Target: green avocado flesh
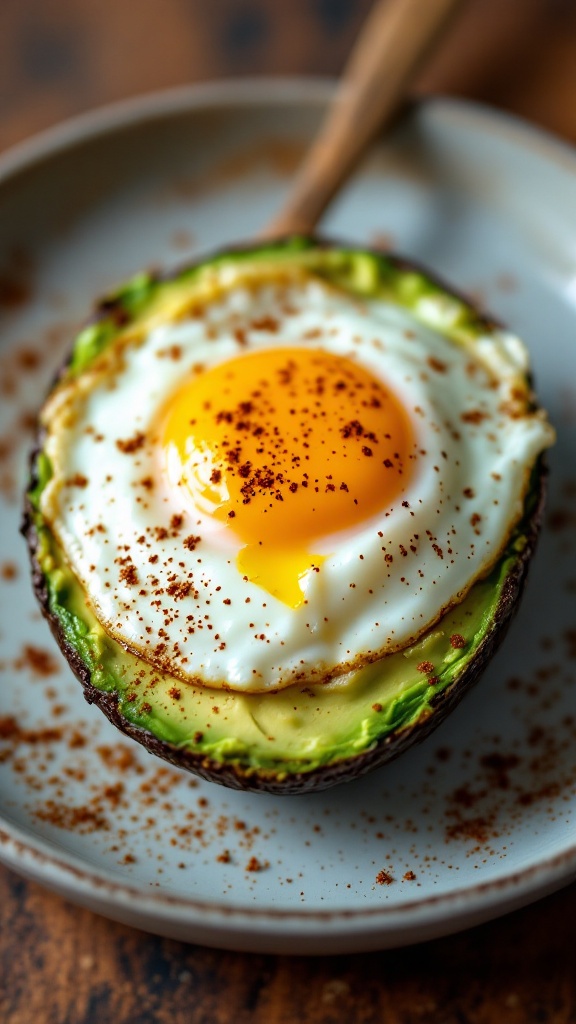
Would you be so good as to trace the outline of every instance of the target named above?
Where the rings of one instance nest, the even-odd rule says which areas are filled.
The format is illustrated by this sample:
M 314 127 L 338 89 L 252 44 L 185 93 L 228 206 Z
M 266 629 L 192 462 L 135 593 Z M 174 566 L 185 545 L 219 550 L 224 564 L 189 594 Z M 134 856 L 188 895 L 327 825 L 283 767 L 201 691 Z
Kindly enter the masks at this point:
M 326 684 L 305 686 L 293 685 L 279 691 L 253 694 L 198 687 L 164 674 L 126 650 L 102 629 L 39 510 L 39 497 L 52 472 L 47 456 L 41 450 L 35 457 L 34 484 L 28 495 L 36 538 L 35 559 L 43 575 L 48 597 L 47 610 L 65 644 L 75 651 L 89 671 L 91 686 L 116 697 L 120 717 L 170 747 L 171 760 L 178 751 L 203 759 L 204 764 L 230 767 L 242 778 L 273 776 L 276 781 L 359 757 L 392 735 L 434 715 L 433 699 L 456 682 L 493 629 L 506 578 L 525 545 L 522 522 L 514 532 L 504 554 L 489 576 L 475 583 L 461 604 L 452 609 L 415 644 Z M 457 341 L 486 332 L 486 325 L 476 311 L 418 271 L 380 255 L 326 247 L 298 237 L 290 241 L 223 255 L 165 280 L 141 274 L 100 307 L 99 319 L 80 332 L 64 375 L 78 375 L 125 330 L 143 329 L 158 318 L 172 317 L 201 299 L 227 265 L 246 267 L 246 273 L 277 273 L 279 269 L 295 267 L 316 275 L 359 296 L 383 296 L 411 310 L 416 318 Z

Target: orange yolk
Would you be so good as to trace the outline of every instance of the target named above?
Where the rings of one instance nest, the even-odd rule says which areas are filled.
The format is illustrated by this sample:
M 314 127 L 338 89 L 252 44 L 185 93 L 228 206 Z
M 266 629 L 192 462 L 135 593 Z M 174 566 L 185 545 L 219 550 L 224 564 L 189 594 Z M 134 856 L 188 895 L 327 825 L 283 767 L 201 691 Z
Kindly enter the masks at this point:
M 400 401 L 385 384 L 351 359 L 318 349 L 274 348 L 235 357 L 187 380 L 171 398 L 163 416 L 162 439 L 168 463 L 180 486 L 188 491 L 196 508 L 228 526 L 243 543 L 237 561 L 241 574 L 294 608 L 304 601 L 302 583 L 308 572 L 318 570 L 326 556 L 311 553 L 317 539 L 354 527 L 382 509 L 390 508 L 405 488 L 410 475 L 414 442 L 410 420 Z

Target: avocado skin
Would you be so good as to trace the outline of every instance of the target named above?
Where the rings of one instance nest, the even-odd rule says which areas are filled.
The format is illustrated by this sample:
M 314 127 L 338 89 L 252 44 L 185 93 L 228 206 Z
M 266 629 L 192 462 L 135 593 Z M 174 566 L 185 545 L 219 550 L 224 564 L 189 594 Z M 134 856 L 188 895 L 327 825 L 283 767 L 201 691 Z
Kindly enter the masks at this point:
M 530 562 L 535 550 L 543 516 L 547 471 L 545 459 L 541 456 L 533 472 L 529 495 L 530 508 L 523 521 L 523 548 L 517 554 L 505 579 L 493 620 L 482 640 L 455 679 L 431 699 L 429 708 L 414 721 L 377 740 L 374 745 L 356 755 L 300 772 L 281 772 L 261 767 L 246 767 L 233 761 L 221 762 L 199 753 L 178 747 L 157 737 L 150 731 L 126 719 L 120 711 L 118 694 L 100 689 L 93 685 L 89 668 L 67 638 L 60 619 L 50 608 L 47 581 L 37 558 L 39 540 L 35 523 L 36 513 L 29 496 L 38 484 L 37 458 L 42 449 L 42 434 L 39 430 L 35 446 L 30 456 L 30 471 L 21 530 L 28 546 L 33 587 L 42 611 L 63 654 L 82 687 L 86 701 L 97 706 L 119 730 L 145 747 L 149 753 L 205 779 L 233 789 L 282 795 L 302 794 L 324 790 L 359 777 L 393 760 L 414 744 L 423 740 L 445 719 L 477 680 L 504 639 L 522 597 Z M 117 297 L 107 298 L 97 305 L 89 325 L 113 318 L 119 327 L 127 318 L 124 293 L 120 292 Z M 458 293 L 424 268 L 400 258 L 386 254 L 386 260 L 398 270 L 423 272 L 437 286 L 458 298 Z M 497 321 L 479 311 L 467 298 L 466 303 L 479 325 L 489 328 L 498 326 Z M 323 249 L 339 249 L 338 243 L 320 242 L 316 239 L 302 239 L 303 244 Z M 178 278 L 183 270 L 166 275 L 154 274 L 148 279 L 154 284 Z M 241 254 L 255 249 L 251 246 L 225 250 L 227 255 Z M 71 360 L 71 355 L 56 376 L 55 382 L 66 372 Z M 200 263 L 220 258 L 218 253 Z
M 289 795 L 323 790 L 361 776 L 391 761 L 415 743 L 424 740 L 448 715 L 467 691 L 478 679 L 501 643 L 518 608 L 526 581 L 529 565 L 535 549 L 542 519 L 546 485 L 546 469 L 542 459 L 532 485 L 533 506 L 524 535 L 525 543 L 506 577 L 492 624 L 473 655 L 453 682 L 444 690 L 436 694 L 430 702 L 430 710 L 414 722 L 384 737 L 371 748 L 353 757 L 318 767 L 312 771 L 293 773 L 283 775 L 262 769 L 245 769 L 239 764 L 218 762 L 200 754 L 176 747 L 160 739 L 149 731 L 125 719 L 120 712 L 117 693 L 100 690 L 92 684 L 90 670 L 66 637 L 59 618 L 50 610 L 47 583 L 36 556 L 38 541 L 32 506 L 27 498 L 22 528 L 31 559 L 33 587 L 42 611 L 63 654 L 83 687 L 84 696 L 88 703 L 97 705 L 118 729 L 144 746 L 151 753 L 206 779 L 235 789 Z
M 414 744 L 423 740 L 447 717 L 477 680 L 503 640 L 518 608 L 527 577 L 529 565 L 535 549 L 543 515 L 547 473 L 542 459 L 531 488 L 535 503 L 526 524 L 525 543 L 505 580 L 493 623 L 473 655 L 455 681 L 431 700 L 431 710 L 411 724 L 386 736 L 370 749 L 338 762 L 317 767 L 314 771 L 287 774 L 282 777 L 272 771 L 246 769 L 237 764 L 216 762 L 203 755 L 177 748 L 155 736 L 149 731 L 126 720 L 119 711 L 117 694 L 100 690 L 92 684 L 90 671 L 78 653 L 67 640 L 58 617 L 50 611 L 46 580 L 36 557 L 38 539 L 30 501 L 26 501 L 22 530 L 31 558 L 33 588 L 43 613 L 61 650 L 82 686 L 85 698 L 89 704 L 95 704 L 118 729 L 141 744 L 152 754 L 208 780 L 233 789 L 282 795 L 293 795 L 320 791 L 341 783 L 351 781 L 393 760 Z

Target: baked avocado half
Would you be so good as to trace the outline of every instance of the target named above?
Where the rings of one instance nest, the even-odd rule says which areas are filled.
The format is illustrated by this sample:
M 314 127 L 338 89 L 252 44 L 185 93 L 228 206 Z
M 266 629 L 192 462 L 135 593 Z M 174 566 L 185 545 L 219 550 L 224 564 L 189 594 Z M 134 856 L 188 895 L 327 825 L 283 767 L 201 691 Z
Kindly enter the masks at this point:
M 528 368 L 516 340 L 425 271 L 394 257 L 298 237 L 216 255 L 169 276 L 143 273 L 100 303 L 93 318 L 80 333 L 40 415 L 22 526 L 30 552 L 34 587 L 42 610 L 89 703 L 95 703 L 118 728 L 157 755 L 202 777 L 235 788 L 287 795 L 323 789 L 383 765 L 436 727 L 481 673 L 501 641 L 518 605 L 541 522 L 545 477 L 542 453 L 554 436 L 532 393 Z M 381 529 L 372 504 L 366 515 L 371 543 L 377 538 L 378 559 L 369 567 L 378 585 L 354 582 L 348 566 L 370 561 L 356 542 L 352 520 L 327 525 L 323 550 L 304 570 L 294 569 L 292 590 L 275 589 L 275 574 L 289 577 L 290 535 L 282 538 L 282 561 L 267 547 L 264 562 L 234 561 L 227 548 L 225 573 L 239 573 L 238 591 L 212 584 L 206 575 L 201 517 L 181 531 L 182 516 L 170 508 L 164 528 L 156 521 L 136 539 L 143 556 L 137 563 L 125 540 L 128 513 L 119 492 L 122 480 L 110 473 L 94 485 L 102 492 L 109 477 L 114 495 L 102 515 L 70 540 L 70 523 L 92 514 L 88 464 L 80 473 L 78 459 L 67 468 L 57 433 L 77 431 L 82 458 L 106 431 L 79 419 L 97 391 L 118 392 L 118 378 L 147 337 L 156 337 L 155 366 L 180 360 L 188 323 L 202 324 L 209 344 L 227 338 L 214 364 L 226 363 L 233 348 L 244 359 L 252 330 L 261 353 L 284 344 L 283 324 L 295 315 L 295 294 L 320 295 L 316 319 L 294 328 L 305 350 L 324 352 L 337 332 L 339 302 L 350 303 L 374 350 L 386 349 L 386 329 L 374 340 L 372 315 L 381 317 L 408 350 L 420 332 L 465 357 L 461 363 L 473 389 L 478 372 L 491 379 L 507 359 L 506 401 L 500 396 L 497 413 L 513 425 L 526 420 L 531 440 L 523 461 L 518 450 L 513 459 L 519 481 L 495 542 L 473 499 L 492 480 L 503 477 L 493 466 L 458 466 L 459 495 L 448 495 L 442 483 L 430 497 L 431 508 L 452 502 L 446 529 L 440 537 L 436 522 L 407 530 L 406 541 L 386 550 L 386 521 L 395 522 L 395 503 L 408 525 L 421 499 L 403 482 L 399 459 L 397 494 L 386 507 Z M 138 461 L 151 435 L 135 414 L 129 429 L 115 435 L 110 449 L 132 457 L 139 467 L 126 487 L 142 513 L 155 483 Z M 264 474 L 225 442 L 226 466 L 243 475 L 238 511 L 264 493 L 283 502 L 284 473 Z M 504 448 L 481 401 L 471 404 L 468 396 L 461 412 L 442 425 L 456 446 L 467 429 L 474 442 L 481 427 L 494 451 Z M 367 429 L 353 404 L 339 434 L 352 438 L 372 469 L 381 438 Z M 433 352 L 416 372 L 398 374 L 432 380 L 442 402 L 449 406 L 450 362 Z M 341 644 L 322 603 L 310 627 L 317 587 L 331 609 L 344 605 L 342 631 L 363 633 L 356 649 L 338 656 Z M 463 585 L 460 576 L 447 597 L 436 598 L 452 555 L 451 534 L 469 562 L 483 549 Z M 112 575 L 97 545 L 109 542 L 111 508 L 122 505 L 112 560 L 119 612 L 104 613 Z M 180 568 L 158 583 L 156 543 L 172 534 Z M 302 629 L 290 662 L 282 626 L 290 604 Z M 419 627 L 385 594 L 417 591 Z M 246 596 L 263 595 L 267 633 L 246 619 Z M 207 366 L 193 344 L 176 377 L 200 376 Z M 428 454 L 420 436 L 413 440 L 416 480 L 426 480 Z M 358 341 L 351 333 L 336 358 L 355 360 Z M 107 590 L 91 592 L 90 580 L 99 568 L 108 575 Z M 141 614 L 143 603 L 161 608 L 164 623 L 155 634 L 157 619 Z M 324 377 L 317 376 L 319 417 L 326 407 Z M 378 505 L 378 475 L 374 472 L 367 491 Z M 246 400 L 241 429 L 256 421 Z M 341 562 L 329 573 L 331 548 L 338 549 Z M 233 414 L 223 405 L 215 418 L 229 423 Z M 271 318 L 268 304 L 281 301 L 282 314 Z M 210 597 L 199 622 L 202 585 Z M 473 540 L 460 541 L 459 516 Z M 432 482 L 443 477 L 435 464 L 428 475 Z M 297 350 L 291 334 L 287 367 Z M 290 532 L 299 537 L 298 509 Z M 211 485 L 221 481 L 219 468 L 212 470 Z M 479 445 L 464 459 L 479 461 Z M 255 509 L 263 517 L 273 502 Z M 224 329 L 219 304 L 229 316 Z M 169 396 L 164 419 L 175 404 Z M 324 486 L 330 501 L 335 484 Z M 266 657 L 274 666 L 266 679 Z M 311 648 L 309 665 L 302 642 Z M 336 489 L 351 490 L 343 479 Z M 285 366 L 277 380 L 286 383 Z M 491 505 L 507 504 L 490 496 Z

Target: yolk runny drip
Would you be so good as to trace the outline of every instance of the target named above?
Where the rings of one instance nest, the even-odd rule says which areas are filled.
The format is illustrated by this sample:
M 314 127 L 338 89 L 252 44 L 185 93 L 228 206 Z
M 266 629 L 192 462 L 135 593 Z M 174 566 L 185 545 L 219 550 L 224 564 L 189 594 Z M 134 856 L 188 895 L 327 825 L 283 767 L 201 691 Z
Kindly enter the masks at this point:
M 227 525 L 244 544 L 236 560 L 241 574 L 294 608 L 304 600 L 301 584 L 308 572 L 318 569 L 326 556 L 312 553 L 316 541 L 338 531 L 350 529 L 384 508 L 390 508 L 406 486 L 412 464 L 413 434 L 408 414 L 394 393 L 368 371 L 349 358 L 316 349 L 274 348 L 235 357 L 187 380 L 172 397 L 163 419 L 163 443 L 168 459 L 177 461 L 180 484 L 188 490 L 197 509 Z

